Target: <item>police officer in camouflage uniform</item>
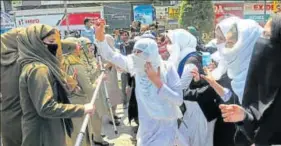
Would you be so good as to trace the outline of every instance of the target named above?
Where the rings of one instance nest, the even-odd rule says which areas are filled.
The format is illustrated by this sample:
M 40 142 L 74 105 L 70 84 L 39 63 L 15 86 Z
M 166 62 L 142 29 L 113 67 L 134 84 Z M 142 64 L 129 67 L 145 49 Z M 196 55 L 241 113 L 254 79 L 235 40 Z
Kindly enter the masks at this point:
M 81 44 L 81 39 L 73 38 L 68 38 L 62 42 L 64 50 L 64 59 L 63 64 L 68 74 L 73 76 L 77 80 L 80 87 L 80 91 L 76 91 L 71 99 L 73 103 L 88 102 L 91 100 L 93 93 L 95 89 L 95 81 L 100 74 L 93 60 L 88 57 L 89 56 L 85 57 L 86 54 L 83 47 L 88 48 L 83 43 L 83 40 Z M 96 113 L 94 115 L 90 120 L 88 127 L 88 131 L 86 139 L 83 144 L 85 146 L 92 145 L 93 142 L 95 145 L 99 145 L 106 146 L 110 143 L 105 142 L 101 136 L 102 120 L 102 115 L 104 115 L 107 109 L 105 103 L 99 95 L 95 102 L 96 109 Z M 72 141 L 74 143 L 82 125 L 83 119 L 74 119 L 74 127 L 75 125 Z

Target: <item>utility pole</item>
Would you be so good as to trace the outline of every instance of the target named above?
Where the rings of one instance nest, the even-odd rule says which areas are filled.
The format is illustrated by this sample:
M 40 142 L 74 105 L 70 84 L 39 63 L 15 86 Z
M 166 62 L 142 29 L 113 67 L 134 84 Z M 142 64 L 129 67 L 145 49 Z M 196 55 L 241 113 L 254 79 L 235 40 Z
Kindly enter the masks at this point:
M 6 12 L 4 1 L 1 0 L 1 12 Z
M 64 4 L 65 14 L 67 29 L 67 35 L 71 34 L 70 33 L 69 26 L 69 21 L 67 9 L 67 0 L 64 0 Z

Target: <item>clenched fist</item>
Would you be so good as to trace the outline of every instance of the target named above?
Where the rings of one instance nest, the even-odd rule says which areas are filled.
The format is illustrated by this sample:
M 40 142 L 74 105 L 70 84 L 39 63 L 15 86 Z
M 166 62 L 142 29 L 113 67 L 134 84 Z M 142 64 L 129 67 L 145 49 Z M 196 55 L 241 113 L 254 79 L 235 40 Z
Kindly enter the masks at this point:
M 101 19 L 100 18 L 95 26 L 95 36 L 98 41 L 104 41 L 105 39 L 105 20 Z

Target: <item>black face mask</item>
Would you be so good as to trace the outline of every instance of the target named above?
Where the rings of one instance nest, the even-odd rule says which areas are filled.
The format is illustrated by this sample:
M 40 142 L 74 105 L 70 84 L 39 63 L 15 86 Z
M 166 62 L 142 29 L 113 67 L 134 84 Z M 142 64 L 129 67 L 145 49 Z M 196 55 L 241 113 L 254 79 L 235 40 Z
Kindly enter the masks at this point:
M 46 43 L 44 44 L 48 46 L 47 47 L 50 53 L 51 53 L 55 56 L 56 56 L 57 48 L 58 48 L 58 44 L 46 44 Z

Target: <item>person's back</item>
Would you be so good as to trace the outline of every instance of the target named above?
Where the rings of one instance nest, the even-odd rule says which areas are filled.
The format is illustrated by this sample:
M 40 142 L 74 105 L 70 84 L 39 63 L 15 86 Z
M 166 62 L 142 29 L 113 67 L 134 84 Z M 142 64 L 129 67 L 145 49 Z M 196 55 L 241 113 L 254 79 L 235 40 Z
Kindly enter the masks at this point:
M 255 133 L 255 140 L 257 144 L 281 144 L 280 136 L 281 134 L 281 124 L 280 126 L 281 119 L 279 115 L 280 111 L 281 101 L 281 89 L 280 91 L 281 83 L 281 77 L 280 79 L 281 71 L 281 61 L 280 54 L 281 56 L 280 44 L 274 44 L 268 39 L 261 38 L 257 41 L 252 60 L 251 66 L 252 70 L 249 73 L 248 82 L 249 88 L 245 88 L 244 100 L 243 101 L 243 106 L 247 107 L 252 108 L 252 104 L 253 100 L 259 100 L 259 105 L 257 108 L 258 112 L 255 112 L 255 117 L 258 116 L 258 120 L 259 124 L 254 129 L 258 128 Z M 254 99 L 254 97 L 249 97 L 249 95 L 257 95 L 257 99 Z
M 12 146 L 20 146 L 22 141 L 21 124 L 22 111 L 20 105 L 19 88 L 18 90 L 19 82 L 19 78 L 20 72 L 18 63 L 16 61 L 18 57 L 18 53 L 16 37 L 18 32 L 24 28 L 17 28 L 1 35 L 1 97 L 1 110 L 0 108 L 1 114 L 1 136 L 3 145 Z
M 34 104 L 32 99 L 29 95 L 29 90 L 27 86 L 32 86 L 32 83 L 29 83 L 27 79 L 31 77 L 36 71 L 42 71 L 42 67 L 46 69 L 48 67 L 43 64 L 38 62 L 36 63 L 32 63 L 25 66 L 22 71 L 20 78 L 20 82 L 19 82 L 21 94 L 21 105 L 23 112 L 23 123 L 22 121 L 23 132 L 25 132 L 25 136 L 23 138 L 23 146 L 27 146 L 27 145 L 31 146 L 55 144 L 51 142 L 55 142 L 58 146 L 62 146 L 66 143 L 65 142 L 60 140 L 65 139 L 65 130 L 63 126 L 62 125 L 62 120 L 59 118 L 47 118 L 48 116 L 47 114 L 43 114 L 37 113 L 36 109 L 29 106 Z M 50 84 L 53 85 L 57 84 L 53 77 L 50 77 Z M 54 94 L 57 95 L 59 91 L 55 89 L 57 88 L 53 88 Z M 34 90 L 39 89 L 37 90 L 42 90 L 42 88 L 38 87 L 39 88 L 33 87 Z M 38 101 L 43 103 L 46 102 L 51 102 L 49 101 Z M 55 137 L 51 135 L 57 133 Z M 47 90 L 46 93 L 50 92 L 50 90 Z M 41 105 L 38 102 L 38 106 Z M 42 107 L 42 110 L 44 110 L 44 107 Z M 36 139 L 39 141 L 34 141 Z M 49 95 L 51 94 L 47 94 L 45 95 Z M 56 97 L 58 96 L 54 96 L 54 98 Z M 64 134 L 59 134 L 62 133 Z
M 281 34 L 281 14 L 276 14 L 278 15 L 273 16 L 271 25 L 269 30 L 264 30 L 269 33 L 270 38 L 267 37 L 263 38 L 259 38 L 255 45 L 250 64 L 249 71 L 247 77 L 243 99 L 242 103 L 243 107 L 249 112 L 243 122 L 248 135 L 252 137 L 255 144 L 257 145 L 261 144 L 264 145 L 281 144 L 281 138 L 280 140 L 281 130 L 281 125 L 280 127 L 281 120 L 280 116 L 281 98 L 281 76 L 281 58 L 280 60 L 281 52 Z
M 81 31 L 81 36 L 84 37 L 85 37 L 91 40 L 91 43 L 94 43 L 95 41 L 95 34 L 94 36 L 95 32 L 93 28 L 91 28 L 92 25 L 89 18 L 88 20 L 87 17 L 84 21 L 85 28 L 82 30 Z
M 3 144 L 6 145 L 13 144 L 13 146 L 20 146 L 21 144 L 21 119 L 22 113 L 20 105 L 19 94 L 18 85 L 19 71 L 19 67 L 17 63 L 7 66 L 2 66 L 1 64 L 1 91 L 2 95 L 1 104 L 1 136 L 3 140 Z
M 92 43 L 94 43 L 94 30 L 91 28 L 87 29 L 86 27 L 85 29 L 81 31 L 81 36 L 84 37 L 85 37 L 91 40 Z

